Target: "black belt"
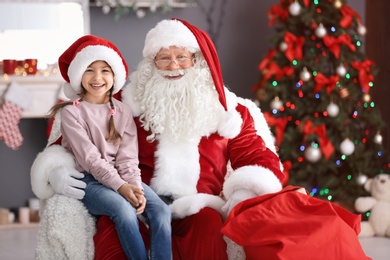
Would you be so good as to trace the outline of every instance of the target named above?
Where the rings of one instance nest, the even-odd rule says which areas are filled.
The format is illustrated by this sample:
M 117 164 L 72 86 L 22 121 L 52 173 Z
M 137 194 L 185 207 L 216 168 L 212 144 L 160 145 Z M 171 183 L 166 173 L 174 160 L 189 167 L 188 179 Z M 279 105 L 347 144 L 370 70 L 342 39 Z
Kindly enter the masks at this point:
M 161 199 L 162 200 L 168 205 L 172 204 L 174 200 L 172 196 L 167 196 L 159 195 L 159 196 Z

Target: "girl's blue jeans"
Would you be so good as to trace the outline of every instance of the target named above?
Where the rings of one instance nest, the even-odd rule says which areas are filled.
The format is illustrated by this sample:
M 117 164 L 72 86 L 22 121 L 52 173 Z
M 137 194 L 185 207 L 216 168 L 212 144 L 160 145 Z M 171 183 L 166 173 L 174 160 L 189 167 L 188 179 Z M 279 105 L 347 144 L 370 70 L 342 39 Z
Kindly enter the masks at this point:
M 142 260 L 149 259 L 147 251 L 140 232 L 136 210 L 131 204 L 118 193 L 100 183 L 89 173 L 85 173 L 85 177 L 82 180 L 88 185 L 85 189 L 85 195 L 82 201 L 90 213 L 95 216 L 102 215 L 107 215 L 114 222 L 121 245 L 128 259 Z M 142 183 L 146 200 L 147 200 L 145 210 L 143 214 L 149 227 L 150 237 L 150 259 L 166 260 L 171 260 L 171 212 L 169 208 L 150 187 Z

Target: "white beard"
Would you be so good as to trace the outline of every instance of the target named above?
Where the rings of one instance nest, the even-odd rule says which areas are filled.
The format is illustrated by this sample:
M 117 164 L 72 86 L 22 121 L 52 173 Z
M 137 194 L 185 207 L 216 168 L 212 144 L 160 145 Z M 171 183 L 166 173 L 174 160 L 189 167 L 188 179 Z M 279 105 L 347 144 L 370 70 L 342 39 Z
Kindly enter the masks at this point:
M 144 61 L 144 66 L 139 66 L 138 75 L 142 75 L 143 80 L 139 80 L 134 94 L 136 100 L 141 104 L 141 108 L 143 112 L 140 116 L 140 120 L 145 130 L 153 132 L 147 139 L 153 140 L 160 135 L 167 137 L 173 141 L 190 142 L 199 140 L 201 136 L 207 136 L 216 131 L 219 123 L 225 111 L 219 100 L 218 94 L 215 89 L 211 75 L 208 69 L 195 66 L 185 70 L 175 71 L 158 71 L 153 64 L 151 67 L 148 61 Z M 175 80 L 166 79 L 163 75 L 183 75 L 182 78 Z

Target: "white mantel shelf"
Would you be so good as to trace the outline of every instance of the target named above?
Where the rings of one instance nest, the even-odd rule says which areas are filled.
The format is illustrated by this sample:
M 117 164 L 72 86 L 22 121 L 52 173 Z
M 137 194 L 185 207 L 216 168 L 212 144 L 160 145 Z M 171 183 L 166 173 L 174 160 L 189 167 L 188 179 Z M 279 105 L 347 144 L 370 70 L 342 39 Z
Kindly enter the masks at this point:
M 23 111 L 22 118 L 48 118 L 48 113 L 52 106 L 58 102 L 59 97 L 61 97 L 62 89 L 61 89 L 64 79 L 58 74 L 53 74 L 48 76 L 37 75 L 19 76 L 14 75 L 8 76 L 0 76 L 0 97 L 2 97 L 4 92 L 7 88 L 7 87 L 12 81 L 26 88 L 31 94 L 31 98 L 32 100 L 28 108 Z

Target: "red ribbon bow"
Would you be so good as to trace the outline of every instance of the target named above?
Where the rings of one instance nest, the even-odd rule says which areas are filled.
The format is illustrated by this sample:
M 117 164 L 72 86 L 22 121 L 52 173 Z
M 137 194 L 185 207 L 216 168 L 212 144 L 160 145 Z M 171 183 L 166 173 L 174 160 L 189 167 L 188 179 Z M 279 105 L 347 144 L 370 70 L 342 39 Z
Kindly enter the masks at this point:
M 306 140 L 306 137 L 310 134 L 316 134 L 319 138 L 319 145 L 322 152 L 326 159 L 329 159 L 332 154 L 333 154 L 334 150 L 334 148 L 332 144 L 326 135 L 326 127 L 324 124 L 316 126 L 314 126 L 311 120 L 307 120 L 304 125 L 303 128 L 303 132 L 304 140 Z
M 262 71 L 266 68 L 272 59 L 273 59 L 276 52 L 276 49 L 270 49 L 267 54 L 267 55 L 260 63 L 258 67 L 259 70 Z
M 347 34 L 343 34 L 336 37 L 338 38 L 327 35 L 324 36 L 323 39 L 324 44 L 328 47 L 330 52 L 332 52 L 334 56 L 338 59 L 340 55 L 340 45 L 342 44 L 347 46 L 350 50 L 355 51 L 356 51 L 356 48 L 351 42 L 350 36 Z
M 362 23 L 360 15 L 355 11 L 348 6 L 346 5 L 345 5 L 339 9 L 342 15 L 342 17 L 340 21 L 340 26 L 343 28 L 348 28 L 351 26 L 353 19 L 354 16 L 360 24 L 361 23 Z
M 263 113 L 263 114 L 269 126 L 274 126 L 275 130 L 275 132 L 276 138 L 275 143 L 278 147 L 280 145 L 283 139 L 284 135 L 284 130 L 287 124 L 287 118 L 277 118 L 273 117 L 270 113 L 266 112 Z
M 274 75 L 276 80 L 280 80 L 282 77 L 287 76 L 291 76 L 294 72 L 294 68 L 293 68 L 290 66 L 286 66 L 282 68 L 280 68 L 275 62 L 271 62 L 273 63 L 270 63 L 266 71 L 262 81 L 263 83 L 273 76 Z
M 329 95 L 336 87 L 336 85 L 339 80 L 339 76 L 337 75 L 333 75 L 328 78 L 324 75 L 322 73 L 318 72 L 316 77 L 314 79 L 316 83 L 314 90 L 314 94 L 320 92 L 325 86 L 327 95 Z
M 267 12 L 267 16 L 269 17 L 269 21 L 268 25 L 270 26 L 274 25 L 275 22 L 278 17 L 282 23 L 283 22 L 288 18 L 289 14 L 287 10 L 283 8 L 279 5 L 273 5 Z
M 286 48 L 285 54 L 286 58 L 291 62 L 295 59 L 297 60 L 301 60 L 302 58 L 302 49 L 304 42 L 304 36 L 298 37 L 293 34 L 289 32 L 286 32 L 284 36 L 284 41 L 287 45 L 287 50 Z
M 374 62 L 370 60 L 364 60 L 363 62 L 353 61 L 351 62 L 351 66 L 357 70 L 359 71 L 358 76 L 361 87 L 363 89 L 364 93 L 367 93 L 368 95 L 370 88 L 369 83 L 375 79 L 371 73 L 371 66 L 374 65 Z

